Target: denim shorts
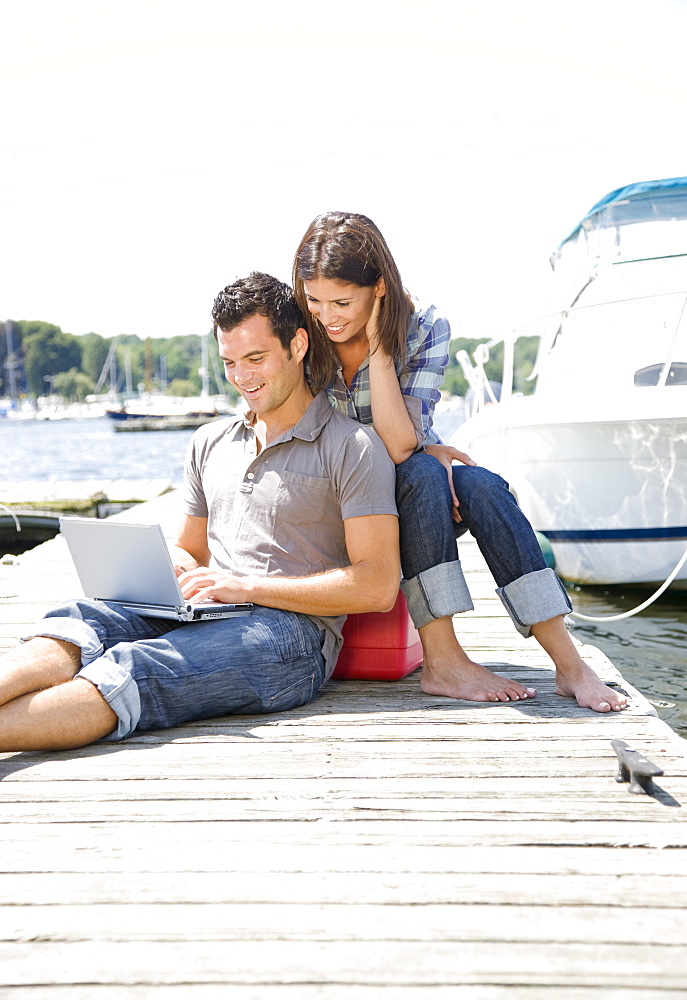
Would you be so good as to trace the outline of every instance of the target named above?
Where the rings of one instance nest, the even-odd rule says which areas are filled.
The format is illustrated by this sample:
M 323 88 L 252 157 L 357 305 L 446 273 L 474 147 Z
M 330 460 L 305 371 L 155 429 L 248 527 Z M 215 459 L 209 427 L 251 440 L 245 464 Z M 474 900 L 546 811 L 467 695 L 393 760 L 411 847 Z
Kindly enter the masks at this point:
M 118 727 L 106 740 L 121 740 L 135 731 L 168 728 L 194 720 L 230 714 L 256 714 L 282 711 L 307 703 L 315 696 L 327 676 L 322 650 L 324 633 L 305 615 L 255 605 L 251 615 L 194 623 L 180 623 L 142 617 L 115 604 L 79 599 L 59 605 L 21 637 L 25 640 L 37 635 L 58 638 L 77 644 L 82 650 L 82 667 L 76 676 L 93 682 L 118 717 Z

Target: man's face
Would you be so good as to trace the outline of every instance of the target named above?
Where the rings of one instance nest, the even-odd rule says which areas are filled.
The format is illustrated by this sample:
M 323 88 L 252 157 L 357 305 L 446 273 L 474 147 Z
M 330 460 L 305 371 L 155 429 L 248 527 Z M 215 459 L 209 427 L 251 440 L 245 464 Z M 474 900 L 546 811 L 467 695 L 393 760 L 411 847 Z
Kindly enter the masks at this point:
M 256 314 L 227 332 L 218 329 L 217 334 L 220 357 L 224 365 L 226 378 L 237 389 L 247 402 L 251 410 L 261 417 L 282 407 L 302 381 L 303 375 L 301 362 L 307 348 L 307 335 L 305 330 L 298 330 L 291 342 L 291 357 L 274 334 L 266 317 Z

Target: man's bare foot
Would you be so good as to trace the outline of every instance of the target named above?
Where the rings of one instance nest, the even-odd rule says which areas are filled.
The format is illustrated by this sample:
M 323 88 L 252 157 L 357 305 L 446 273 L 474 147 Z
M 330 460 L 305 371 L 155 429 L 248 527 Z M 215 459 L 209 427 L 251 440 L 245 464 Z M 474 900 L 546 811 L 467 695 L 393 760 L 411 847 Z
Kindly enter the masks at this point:
M 589 708 L 600 713 L 616 712 L 626 708 L 628 703 L 625 696 L 608 687 L 587 664 L 578 657 L 578 662 L 568 665 L 564 668 L 557 669 L 556 680 L 556 693 L 564 697 L 575 698 L 580 707 Z
M 536 690 L 522 685 L 492 672 L 485 667 L 464 656 L 448 664 L 432 667 L 425 662 L 421 673 L 420 686 L 424 693 L 477 702 L 509 702 L 526 700 L 536 696 Z

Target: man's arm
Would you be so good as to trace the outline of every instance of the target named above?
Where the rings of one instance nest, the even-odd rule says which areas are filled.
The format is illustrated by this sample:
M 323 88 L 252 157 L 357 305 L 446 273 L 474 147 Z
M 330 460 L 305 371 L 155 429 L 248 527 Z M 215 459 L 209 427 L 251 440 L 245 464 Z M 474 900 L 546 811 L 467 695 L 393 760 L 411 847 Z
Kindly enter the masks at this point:
M 193 516 L 185 515 L 179 527 L 176 541 L 171 550 L 171 554 L 177 576 L 189 571 L 209 564 L 210 556 L 207 538 L 207 519 Z
M 350 565 L 313 576 L 295 578 L 275 577 L 232 577 L 221 571 L 195 568 L 183 574 L 179 580 L 184 598 L 200 600 L 211 598 L 224 603 L 250 602 L 279 609 L 324 616 L 391 610 L 397 597 L 401 577 L 397 517 L 393 515 L 371 515 L 346 519 L 344 523 L 345 539 Z M 182 534 L 178 543 L 198 561 L 197 550 L 188 550 Z M 196 518 L 186 518 L 191 522 L 203 520 Z

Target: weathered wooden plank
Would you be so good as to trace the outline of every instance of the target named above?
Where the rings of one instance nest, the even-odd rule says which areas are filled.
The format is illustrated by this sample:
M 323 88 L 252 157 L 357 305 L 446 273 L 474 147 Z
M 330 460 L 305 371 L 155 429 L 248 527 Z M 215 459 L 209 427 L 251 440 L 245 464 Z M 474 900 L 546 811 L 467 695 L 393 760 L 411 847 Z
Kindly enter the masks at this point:
M 277 778 L 245 779 L 198 778 L 180 779 L 160 774 L 157 779 L 141 779 L 94 781 L 65 780 L 59 781 L 21 781 L 21 775 L 15 775 L 0 784 L 1 822 L 5 821 L 11 804 L 41 804 L 47 811 L 52 805 L 61 810 L 60 818 L 65 818 L 64 803 L 152 802 L 163 801 L 176 811 L 176 803 L 188 800 L 205 803 L 229 798 L 246 800 L 293 796 L 314 799 L 355 797 L 382 801 L 401 797 L 405 800 L 501 799 L 507 794 L 514 800 L 537 797 L 577 800 L 595 799 L 603 803 L 616 801 L 620 790 L 610 774 L 593 778 L 586 774 L 556 778 L 501 777 L 497 776 L 467 778 L 461 777 L 396 778 L 385 782 L 369 778 L 339 779 Z
M 666 809 L 667 795 L 658 791 L 652 796 L 633 796 L 634 812 L 629 817 L 625 797 L 628 785 L 618 787 L 615 782 L 606 795 L 584 796 L 582 787 L 576 797 L 559 797 L 555 791 L 548 797 L 533 785 L 530 795 L 516 799 L 495 795 L 490 798 L 472 799 L 466 786 L 463 798 L 388 797 L 382 800 L 369 798 L 337 796 L 330 798 L 323 794 L 299 795 L 285 791 L 246 798 L 236 797 L 228 790 L 226 798 L 205 800 L 200 795 L 195 799 L 177 801 L 171 808 L 169 800 L 106 803 L 102 801 L 86 803 L 71 799 L 68 814 L 69 823 L 93 822 L 120 824 L 127 822 L 166 822 L 173 807 L 175 823 L 197 821 L 200 813 L 203 822 L 267 820 L 275 819 L 299 822 L 304 819 L 333 821 L 382 820 L 460 820 L 507 821 L 511 819 L 525 822 L 544 820 L 597 820 L 602 813 L 605 821 L 651 820 L 667 823 L 674 822 L 672 808 Z M 65 821 L 64 803 L 37 803 L 3 806 L 3 823 L 36 823 L 38 827 Z
M 104 948 L 100 942 L 0 944 L 0 964 L 6 985 L 46 983 L 167 983 L 210 982 L 230 984 L 341 982 L 375 985 L 379 983 L 408 985 L 517 984 L 651 987 L 658 981 L 667 988 L 683 988 L 685 949 L 671 946 L 601 944 L 591 949 L 587 943 L 560 943 L 553 949 L 549 943 L 503 942 L 495 963 L 493 942 L 434 942 L 374 942 L 373 946 L 356 942 L 326 942 L 272 941 L 267 949 L 263 941 L 170 943 L 148 942 L 123 942 Z
M 421 743 L 394 741 L 271 742 L 255 739 L 248 740 L 159 744 L 148 744 L 145 749 L 132 743 L 106 750 L 95 748 L 53 755 L 23 754 L 0 760 L 0 775 L 5 782 L 20 777 L 22 781 L 59 780 L 157 779 L 165 775 L 176 778 L 238 778 L 270 776 L 284 778 L 413 778 L 450 776 L 459 777 L 509 777 L 562 776 L 615 777 L 616 763 L 608 749 L 601 757 L 598 746 L 580 746 L 573 754 L 565 742 L 544 743 L 541 747 L 527 745 L 527 752 L 518 752 L 518 744 L 505 746 L 495 741 L 482 744 L 452 740 Z M 655 744 L 648 755 L 660 762 L 666 773 L 659 782 L 679 800 L 684 793 L 685 760 L 678 760 Z
M 454 846 L 438 845 L 428 846 L 399 841 L 371 844 L 352 838 L 349 843 L 329 842 L 320 837 L 318 842 L 298 843 L 294 835 L 293 842 L 268 838 L 258 840 L 256 836 L 210 844 L 202 838 L 204 853 L 194 863 L 194 871 L 316 873 L 372 872 L 397 875 L 429 873 L 506 874 L 516 872 L 522 875 L 585 875 L 589 877 L 628 874 L 645 877 L 685 875 L 685 851 L 629 847 L 609 853 L 608 848 L 583 845 L 578 847 L 520 846 L 503 846 L 497 851 L 487 847 L 463 845 L 457 850 Z M 161 845 L 157 865 L 167 863 L 170 852 L 180 848 Z M 133 851 L 138 851 L 138 860 L 147 848 L 139 842 L 134 847 L 127 847 L 128 863 L 134 864 Z M 89 850 L 89 843 L 78 840 L 74 849 L 75 855 L 82 855 Z M 599 897 L 594 896 L 594 906 L 600 903 Z
M 156 780 L 166 773 L 179 778 L 202 781 L 198 768 L 206 768 L 209 778 L 241 779 L 246 778 L 262 779 L 267 772 L 270 777 L 323 779 L 369 777 L 386 780 L 402 778 L 440 777 L 448 771 L 452 775 L 460 774 L 465 779 L 499 776 L 505 778 L 570 777 L 571 768 L 592 777 L 605 778 L 609 776 L 609 762 L 597 758 L 543 757 L 525 762 L 494 756 L 476 760 L 466 753 L 462 759 L 457 755 L 452 759 L 439 755 L 397 756 L 372 753 L 348 758 L 343 750 L 327 752 L 322 748 L 319 754 L 309 755 L 295 750 L 289 755 L 236 755 L 216 761 L 206 755 L 193 755 L 190 759 L 181 754 L 158 764 L 151 760 L 147 767 L 136 768 L 136 761 L 127 761 L 116 775 L 81 760 L 64 769 L 41 765 L 41 774 L 21 775 L 24 780 L 103 780 L 137 779 Z M 661 785 L 679 801 L 683 800 L 682 785 L 672 783 L 685 778 L 660 778 Z M 627 798 L 628 815 L 637 806 Z M 3 781 L 13 780 L 8 775 Z
M 231 1000 L 428 1000 L 427 986 L 377 984 L 373 986 L 342 984 L 319 984 L 301 983 L 296 985 L 284 984 L 231 984 Z M 68 990 L 69 1000 L 181 1000 L 227 1000 L 226 985 L 187 983 L 179 985 L 106 985 L 92 984 L 87 986 L 69 985 Z M 655 988 L 609 987 L 570 987 L 556 985 L 555 991 L 556 1000 L 684 1000 L 684 991 Z M 504 986 L 460 984 L 460 1000 L 552 1000 L 551 986 L 509 984 Z M 60 986 L 22 986 L 21 1000 L 54 1000 L 65 997 L 65 988 Z M 431 1000 L 456 1000 L 456 986 L 432 985 Z M 17 991 L 11 987 L 6 990 L 0 989 L 0 998 L 17 998 Z
M 337 983 L 332 984 L 302 983 L 295 984 L 231 984 L 231 1000 L 457 1000 L 455 986 L 432 985 L 430 996 L 425 986 L 378 983 L 373 986 Z M 227 987 L 223 985 L 188 983 L 174 985 L 150 985 L 131 984 L 124 986 L 92 984 L 85 986 L 71 984 L 67 986 L 21 986 L 21 1000 L 62 1000 L 66 996 L 71 1000 L 227 1000 Z M 684 1000 L 684 990 L 622 986 L 567 987 L 556 984 L 555 1000 Z M 459 1000 L 552 1000 L 552 987 L 546 986 L 509 984 L 505 985 L 487 985 L 461 984 Z M 16 988 L 0 988 L 0 1000 L 17 1000 Z
M 163 746 L 183 742 L 199 743 L 233 738 L 268 741 L 292 739 L 328 739 L 333 735 L 339 741 L 354 737 L 356 742 L 376 737 L 385 740 L 398 736 L 409 741 L 424 733 L 428 739 L 452 739 L 497 742 L 538 738 L 554 749 L 558 740 L 573 738 L 599 740 L 608 748 L 612 739 L 627 736 L 629 727 L 634 730 L 636 738 L 671 748 L 676 757 L 683 757 L 687 741 L 671 737 L 653 718 L 622 712 L 597 718 L 592 716 L 542 716 L 537 713 L 546 706 L 543 701 L 516 706 L 455 707 L 455 703 L 404 711 L 395 698 L 387 711 L 378 710 L 374 702 L 361 700 L 358 712 L 350 702 L 343 705 L 340 714 L 324 710 L 307 716 L 295 710 L 292 716 L 220 717 L 166 730 L 140 733 L 118 748 L 108 747 L 107 753 L 118 749 L 156 745 Z M 36 756 L 0 754 L 0 760 L 34 760 Z M 84 756 L 106 749 L 101 745 L 84 752 Z
M 512 906 L 475 904 L 425 905 L 409 908 L 398 905 L 315 904 L 285 902 L 273 907 L 244 901 L 235 903 L 182 904 L 13 906 L 0 909 L 0 939 L 4 942 L 72 942 L 88 940 L 110 942 L 133 941 L 232 941 L 256 938 L 268 941 L 448 941 L 597 942 L 624 944 L 645 943 L 649 937 L 666 945 L 687 945 L 687 926 L 681 909 L 643 907 L 522 905 L 514 923 Z
M 488 847 L 544 845 L 571 846 L 679 848 L 687 846 L 687 829 L 684 823 L 647 821 L 628 817 L 627 821 L 609 822 L 602 818 L 597 821 L 488 820 L 461 819 L 429 820 L 388 819 L 383 821 L 370 821 L 364 814 L 358 819 L 323 820 L 301 816 L 299 820 L 286 822 L 267 818 L 261 821 L 175 822 L 171 814 L 164 823 L 146 822 L 133 826 L 129 823 L 95 825 L 97 838 L 89 837 L 90 824 L 50 824 L 41 832 L 35 824 L 11 824 L 4 837 L 5 856 L 2 863 L 5 870 L 11 870 L 10 852 L 25 849 L 28 841 L 40 835 L 45 845 L 44 870 L 49 870 L 51 859 L 47 852 L 66 837 L 85 851 L 110 850 L 121 853 L 127 844 L 146 835 L 154 854 L 155 844 L 194 845 L 202 838 L 205 851 L 210 843 L 234 843 L 255 838 L 265 838 L 277 843 L 318 843 L 324 836 L 332 844 L 397 844 L 408 843 L 462 847 L 478 843 Z
M 683 909 L 687 879 L 684 875 L 653 875 L 612 873 L 588 875 L 487 872 L 426 872 L 401 874 L 397 872 L 334 872 L 228 871 L 220 849 L 208 851 L 203 840 L 194 847 L 178 844 L 173 851 L 163 846 L 156 859 L 154 850 L 124 852 L 82 849 L 82 856 L 61 870 L 59 855 L 52 868 L 39 858 L 29 871 L 2 874 L 3 905 L 127 904 L 157 904 L 163 909 L 172 904 L 191 903 L 202 906 L 239 901 L 274 907 L 296 902 L 318 906 L 327 904 L 404 906 L 455 905 L 515 906 L 511 913 L 516 922 L 518 913 L 545 900 L 552 906 L 590 906 L 595 898 L 602 905 L 622 908 Z M 208 855 L 197 862 L 193 852 Z

